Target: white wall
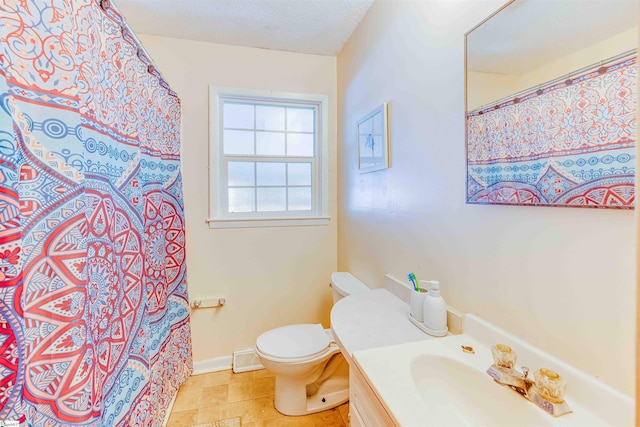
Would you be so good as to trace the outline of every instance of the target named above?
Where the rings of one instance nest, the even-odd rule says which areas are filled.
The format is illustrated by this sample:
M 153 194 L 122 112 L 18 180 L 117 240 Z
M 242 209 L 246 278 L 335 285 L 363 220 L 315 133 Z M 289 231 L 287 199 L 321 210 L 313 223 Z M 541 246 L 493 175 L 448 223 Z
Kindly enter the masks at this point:
M 634 212 L 568 208 L 465 205 L 464 76 L 464 33 L 502 5 L 502 0 L 470 1 L 379 1 L 375 2 L 338 58 L 340 219 L 339 228 L 339 269 L 350 271 L 373 287 L 381 287 L 385 272 L 404 279 L 411 270 L 420 278 L 441 280 L 444 298 L 455 308 L 476 314 L 522 337 L 626 393 L 633 394 L 635 355 L 635 273 L 636 245 Z M 357 170 L 356 120 L 384 101 L 390 102 L 392 168 L 384 171 L 360 175 Z
M 520 85 L 521 75 L 475 72 L 468 71 L 467 74 L 467 111 L 472 111 L 482 106 L 493 103 L 504 98 L 514 94 L 522 90 Z
M 327 328 L 332 299 L 328 285 L 331 272 L 336 270 L 337 260 L 336 181 L 336 58 L 214 44 L 153 36 L 141 35 L 140 39 L 173 89 L 179 94 L 182 104 L 182 145 L 187 241 L 187 272 L 190 299 L 224 296 L 228 302 L 223 308 L 194 310 L 191 314 L 194 361 L 201 361 L 222 356 L 230 356 L 234 349 L 253 347 L 259 334 L 271 328 L 293 323 L 322 323 Z M 291 92 L 322 94 L 329 97 L 330 214 L 332 218 L 328 226 L 289 227 L 211 230 L 205 222 L 208 217 L 208 88 L 210 84 Z
M 633 49 L 637 49 L 638 43 L 638 27 L 617 34 L 617 35 L 563 57 L 542 65 L 535 69 L 523 74 L 521 78 L 519 91 L 539 85 L 559 77 Z
M 503 74 L 479 72 L 467 72 L 467 110 L 472 111 L 480 107 L 525 90 L 530 89 L 609 58 L 636 48 L 638 44 L 638 29 L 634 28 L 565 56 L 543 64 L 522 74 Z

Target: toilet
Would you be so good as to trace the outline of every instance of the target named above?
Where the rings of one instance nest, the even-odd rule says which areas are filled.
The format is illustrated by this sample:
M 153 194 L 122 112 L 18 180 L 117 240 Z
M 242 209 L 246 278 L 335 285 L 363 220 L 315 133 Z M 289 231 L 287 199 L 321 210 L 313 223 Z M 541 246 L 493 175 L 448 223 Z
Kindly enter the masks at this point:
M 304 415 L 326 410 L 337 406 L 349 400 L 349 386 L 348 365 L 335 342 L 329 329 L 325 330 L 321 324 L 295 324 L 272 329 L 259 336 L 256 343 L 256 353 L 263 366 L 275 374 L 275 408 L 284 415 Z M 331 285 L 333 292 L 333 303 L 348 295 L 369 290 L 369 288 L 348 272 L 334 272 L 331 276 Z

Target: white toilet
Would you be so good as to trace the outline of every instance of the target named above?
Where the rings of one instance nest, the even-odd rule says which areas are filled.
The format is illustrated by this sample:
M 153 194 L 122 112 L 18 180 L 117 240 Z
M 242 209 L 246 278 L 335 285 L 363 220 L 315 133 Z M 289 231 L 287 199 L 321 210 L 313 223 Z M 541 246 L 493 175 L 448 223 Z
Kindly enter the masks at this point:
M 304 415 L 330 409 L 347 401 L 349 397 L 349 388 L 348 365 L 334 341 L 330 330 L 324 330 L 321 324 L 297 324 L 272 329 L 259 336 L 256 343 L 256 352 L 263 366 L 275 374 L 275 409 L 286 415 Z M 345 296 L 370 289 L 348 272 L 336 272 L 331 274 L 331 284 L 334 304 Z

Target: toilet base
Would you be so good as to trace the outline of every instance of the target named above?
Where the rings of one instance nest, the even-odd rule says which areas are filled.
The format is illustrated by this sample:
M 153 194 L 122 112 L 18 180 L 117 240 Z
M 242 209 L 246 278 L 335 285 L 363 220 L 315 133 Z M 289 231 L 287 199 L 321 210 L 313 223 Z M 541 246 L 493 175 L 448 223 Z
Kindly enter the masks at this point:
M 320 387 L 319 391 L 313 396 L 307 397 L 307 412 L 299 415 L 309 414 L 319 412 L 333 408 L 347 402 L 349 399 L 348 375 L 345 382 L 342 378 L 329 379 L 325 384 L 328 387 Z M 331 389 L 336 389 L 332 391 Z
M 270 331 L 260 336 L 256 346 L 256 353 L 262 364 L 275 374 L 275 388 L 274 405 L 276 410 L 285 415 L 298 416 L 310 414 L 330 409 L 349 401 L 349 366 L 337 345 L 331 342 L 331 335 L 319 325 L 293 325 Z M 292 340 L 290 335 L 283 332 L 300 335 L 298 331 L 307 326 L 317 329 L 308 332 L 317 334 L 314 339 L 322 344 L 327 340 L 327 346 L 321 351 L 313 352 L 306 356 L 294 358 L 277 357 L 270 355 L 279 351 L 269 340 L 280 333 L 280 340 Z M 297 336 L 301 340 L 305 340 L 306 336 Z M 283 330 L 286 328 L 295 328 L 291 331 Z M 327 336 L 319 336 L 317 332 L 318 327 L 321 335 Z M 271 353 L 262 351 L 270 349 Z M 296 345 L 289 345 L 295 349 Z
M 276 377 L 275 408 L 282 414 L 287 415 L 306 415 L 328 410 L 349 401 L 349 373 L 347 369 L 346 375 L 342 375 L 336 374 L 324 382 L 313 396 L 307 396 L 305 389 L 298 389 L 295 396 L 292 395 L 292 390 L 285 381 L 278 381 L 279 377 Z M 279 392 L 278 388 L 278 383 L 280 383 L 280 389 L 288 389 L 288 393 Z

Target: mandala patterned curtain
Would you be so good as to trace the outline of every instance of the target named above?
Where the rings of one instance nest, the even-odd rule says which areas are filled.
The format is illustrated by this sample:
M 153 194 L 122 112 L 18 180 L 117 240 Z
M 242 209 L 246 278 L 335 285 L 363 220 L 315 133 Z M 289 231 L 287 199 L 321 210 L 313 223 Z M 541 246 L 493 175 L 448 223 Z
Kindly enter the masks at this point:
M 467 199 L 468 203 L 535 205 L 632 209 L 635 203 L 635 178 L 637 115 L 637 59 L 634 51 L 630 56 L 605 66 L 596 65 L 560 82 L 553 82 L 495 105 L 470 112 L 467 116 Z
M 119 13 L 105 1 L 87 0 L 0 0 L 0 355 L 0 420 L 19 420 L 24 426 L 160 426 L 170 399 L 192 371 L 191 348 L 185 271 L 184 222 L 180 165 L 180 102 L 151 64 Z

